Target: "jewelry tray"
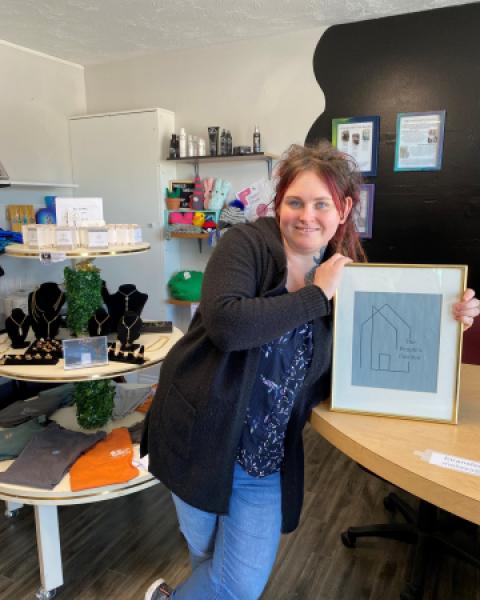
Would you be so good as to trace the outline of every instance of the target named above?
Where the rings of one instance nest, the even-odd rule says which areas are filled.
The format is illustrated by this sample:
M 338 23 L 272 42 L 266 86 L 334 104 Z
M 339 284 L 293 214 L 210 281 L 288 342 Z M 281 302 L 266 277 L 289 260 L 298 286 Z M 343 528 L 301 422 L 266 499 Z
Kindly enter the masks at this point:
M 145 364 L 145 359 L 143 356 L 139 356 L 135 357 L 131 352 L 127 353 L 119 352 L 116 356 L 113 347 L 108 352 L 108 361 L 127 363 L 134 364 Z
M 29 361 L 25 357 L 25 355 L 17 354 L 7 354 L 1 359 L 0 363 L 6 365 L 54 365 L 58 363 L 59 359 L 53 356 L 51 359 L 47 359 L 43 356 L 40 358 L 36 358 L 32 357 Z

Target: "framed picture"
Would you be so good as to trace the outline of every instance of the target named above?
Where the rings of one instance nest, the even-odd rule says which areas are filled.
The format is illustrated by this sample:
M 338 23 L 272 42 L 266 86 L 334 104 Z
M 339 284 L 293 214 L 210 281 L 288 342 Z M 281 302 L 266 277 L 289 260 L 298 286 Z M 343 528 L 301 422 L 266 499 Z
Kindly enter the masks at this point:
M 360 202 L 356 205 L 353 216 L 355 226 L 360 238 L 368 239 L 372 238 L 373 222 L 373 212 L 374 204 L 375 184 L 362 184 L 360 192 Z
M 442 165 L 445 120 L 446 110 L 441 111 L 402 113 L 397 115 L 394 171 L 433 171 L 440 170 Z
M 335 300 L 333 364 L 331 410 L 453 423 L 457 423 L 459 378 L 463 326 L 452 317 L 452 305 L 461 298 L 466 286 L 467 267 L 460 265 L 413 265 L 363 264 L 356 263 L 346 266 Z
M 64 370 L 94 367 L 101 365 L 108 364 L 108 355 L 107 336 L 98 336 L 94 337 L 87 337 L 63 340 L 62 344 L 63 348 L 64 366 Z
M 332 145 L 341 151 L 349 155 L 356 161 L 359 170 L 363 175 L 374 176 L 377 174 L 378 156 L 378 149 L 380 120 L 380 116 L 365 116 L 362 117 L 336 118 L 332 120 Z
M 169 186 L 170 192 L 175 192 L 176 190 L 180 190 L 180 194 L 181 202 L 180 208 L 189 208 L 189 203 L 190 197 L 194 190 L 194 180 L 171 180 Z

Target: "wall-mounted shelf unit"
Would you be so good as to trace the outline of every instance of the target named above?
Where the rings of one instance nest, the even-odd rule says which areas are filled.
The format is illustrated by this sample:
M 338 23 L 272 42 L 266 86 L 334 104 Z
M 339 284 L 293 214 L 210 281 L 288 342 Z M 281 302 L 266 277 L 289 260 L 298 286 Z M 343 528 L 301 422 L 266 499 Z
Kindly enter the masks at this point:
M 79 184 L 69 183 L 45 182 L 17 181 L 9 180 L 3 180 L 0 182 L 3 186 L 10 187 L 34 187 L 57 188 L 67 188 L 74 189 L 79 187 Z
M 168 240 L 172 238 L 193 239 L 198 239 L 200 253 L 202 249 L 202 240 L 208 239 L 211 234 L 209 231 L 202 232 L 176 231 L 169 228 L 170 216 L 173 213 L 193 213 L 198 212 L 205 213 L 217 223 L 218 225 L 219 217 L 221 211 L 216 209 L 202 209 L 197 211 L 190 209 L 178 208 L 180 209 L 165 209 L 164 214 L 164 221 L 166 225 L 166 239 Z
M 239 155 L 230 155 L 208 156 L 187 157 L 172 159 L 166 159 L 178 162 L 183 162 L 193 164 L 196 177 L 199 173 L 199 165 L 205 163 L 234 162 L 262 161 L 267 164 L 268 176 L 270 180 L 272 173 L 272 162 L 280 157 L 276 155 L 267 153 L 251 153 L 253 154 Z

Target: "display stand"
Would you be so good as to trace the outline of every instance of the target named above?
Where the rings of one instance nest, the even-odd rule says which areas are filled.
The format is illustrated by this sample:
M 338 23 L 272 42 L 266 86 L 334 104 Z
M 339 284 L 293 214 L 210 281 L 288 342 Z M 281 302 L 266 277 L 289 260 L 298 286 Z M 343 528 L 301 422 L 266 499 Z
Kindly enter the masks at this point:
M 53 490 L 46 490 L 6 484 L 0 484 L 0 498 L 7 503 L 6 516 L 13 516 L 25 503 L 34 506 L 41 585 L 35 596 L 40 600 L 48 600 L 54 596 L 56 589 L 63 584 L 63 578 L 57 506 L 98 502 L 134 493 L 155 485 L 158 481 L 146 471 L 140 471 L 138 476 L 126 483 L 72 492 L 68 473 Z M 63 370 L 63 358 L 55 365 L 0 365 L 0 376 L 27 381 L 38 381 L 59 383 L 89 381 L 116 377 L 155 365 L 162 361 L 170 349 L 182 336 L 181 331 L 174 327 L 172 334 L 145 333 L 137 341 L 145 347 L 145 362 L 141 365 L 130 363 L 113 362 L 109 364 L 95 367 L 71 370 Z M 78 260 L 89 261 L 98 256 L 117 256 L 134 252 L 143 252 L 149 249 L 148 244 L 95 251 L 84 249 L 65 252 L 75 265 Z M 74 409 L 70 408 L 65 418 L 65 409 L 61 409 L 50 418 L 71 429 L 81 430 L 75 420 Z M 15 244 L 8 247 L 10 256 L 39 259 L 40 254 L 47 250 L 36 250 Z M 100 429 L 107 431 L 117 427 L 129 426 L 143 419 L 142 413 L 133 413 L 122 419 L 109 423 Z M 6 470 L 13 461 L 1 461 L 0 472 Z M 134 454 L 138 459 L 139 449 L 137 443 L 134 447 Z M 6 349 L 6 353 L 21 353 L 21 350 Z

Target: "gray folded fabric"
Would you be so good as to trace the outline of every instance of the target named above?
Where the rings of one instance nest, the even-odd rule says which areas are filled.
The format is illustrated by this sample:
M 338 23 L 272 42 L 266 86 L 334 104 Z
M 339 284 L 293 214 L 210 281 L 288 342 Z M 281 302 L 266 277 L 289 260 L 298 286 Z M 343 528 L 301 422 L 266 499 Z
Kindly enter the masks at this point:
M 117 384 L 114 400 L 114 407 L 112 415 L 112 419 L 119 419 L 124 417 L 132 412 L 144 402 L 151 390 L 151 384 Z
M 16 401 L 0 411 L 0 427 L 13 427 L 34 418 L 42 416 L 49 416 L 65 403 L 71 395 L 70 389 L 61 389 L 69 386 L 73 387 L 72 383 L 67 386 L 62 386 L 41 392 L 39 396 L 35 399 L 26 401 L 24 400 Z
M 68 383 L 49 389 L 40 392 L 37 396 L 41 399 L 49 399 L 58 398 L 59 402 L 58 408 L 70 405 L 73 403 L 73 395 L 75 387 L 73 383 Z
M 43 489 L 53 489 L 61 480 L 70 467 L 77 459 L 81 455 L 98 442 L 106 437 L 106 433 L 102 431 L 92 434 L 88 434 L 66 430 L 53 422 L 41 432 L 34 435 L 18 457 L 4 473 L 0 473 L 0 482 L 9 484 L 36 487 Z
M 32 419 L 16 427 L 0 430 L 0 460 L 3 460 L 15 458 L 19 455 L 33 436 L 43 430 L 44 426 L 40 425 L 36 420 Z

